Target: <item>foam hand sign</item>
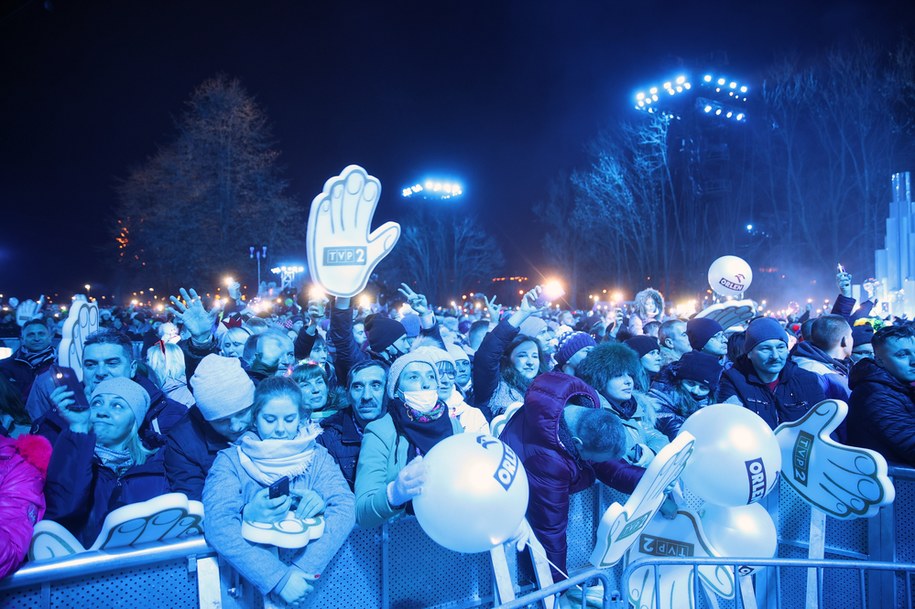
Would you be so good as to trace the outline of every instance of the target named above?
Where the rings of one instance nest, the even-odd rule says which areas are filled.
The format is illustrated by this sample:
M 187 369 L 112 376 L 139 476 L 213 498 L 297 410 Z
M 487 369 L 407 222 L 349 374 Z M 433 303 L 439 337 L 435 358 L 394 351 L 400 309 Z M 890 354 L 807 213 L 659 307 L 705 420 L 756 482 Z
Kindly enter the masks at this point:
M 41 310 L 46 299 L 41 295 L 37 302 L 30 299 L 24 301 L 15 306 L 15 317 L 18 326 L 23 327 L 26 322 L 41 316 Z
M 89 302 L 82 300 L 74 300 L 69 311 L 68 317 L 64 324 L 62 331 L 62 339 L 58 349 L 58 363 L 62 366 L 71 367 L 81 382 L 83 377 L 82 360 L 83 348 L 86 338 L 92 333 L 99 329 L 99 309 L 97 301 Z
M 665 491 L 680 475 L 693 451 L 694 441 L 693 436 L 688 433 L 681 433 L 669 444 L 663 448 L 649 465 L 640 481 L 624 506 L 614 503 L 607 509 L 600 522 L 598 529 L 596 546 L 590 558 L 590 563 L 599 568 L 610 567 L 618 562 L 658 511 L 665 498 Z
M 490 424 L 491 435 L 497 438 L 500 436 L 505 426 L 512 417 L 520 408 L 523 404 L 523 402 L 514 402 L 508 406 L 505 412 L 499 415 L 495 416 Z
M 381 191 L 380 182 L 359 166 L 349 165 L 337 176 L 328 179 L 322 192 L 313 199 L 308 224 L 306 241 L 309 270 L 313 278 L 328 293 L 342 297 L 352 297 L 363 290 L 373 269 L 392 250 L 400 235 L 400 226 L 393 222 L 387 222 L 370 233 L 371 224 Z
M 848 407 L 843 401 L 826 400 L 817 404 L 800 420 L 782 424 L 774 430 L 782 453 L 782 479 L 809 503 L 816 508 L 835 518 L 844 519 L 873 516 L 881 506 L 892 503 L 895 497 L 895 489 L 887 474 L 887 465 L 883 456 L 871 450 L 843 445 L 831 439 L 829 435 L 846 418 Z
M 674 557 L 681 558 L 692 557 L 707 558 L 715 555 L 704 534 L 698 517 L 692 511 L 680 509 L 673 519 L 655 518 L 638 536 L 638 541 L 629 549 L 628 558 L 630 563 L 643 558 Z M 653 567 L 646 567 L 635 569 L 626 585 L 629 603 L 638 609 L 681 609 L 694 609 L 694 577 L 690 565 L 659 566 L 657 587 Z M 722 598 L 731 599 L 735 597 L 735 583 L 732 568 L 716 565 L 707 565 L 698 568 L 698 580 L 707 591 Z
M 723 328 L 727 329 L 734 326 L 740 326 L 749 322 L 757 313 L 757 305 L 753 300 L 745 299 L 744 300 L 723 302 L 714 304 L 704 309 L 694 316 L 698 318 L 706 318 L 711 319 L 719 323 Z

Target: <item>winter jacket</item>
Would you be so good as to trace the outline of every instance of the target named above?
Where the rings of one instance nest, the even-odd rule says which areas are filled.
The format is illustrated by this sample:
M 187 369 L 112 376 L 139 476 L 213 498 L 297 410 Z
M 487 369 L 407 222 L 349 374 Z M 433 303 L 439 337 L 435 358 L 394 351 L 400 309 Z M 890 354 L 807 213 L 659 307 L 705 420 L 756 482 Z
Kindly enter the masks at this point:
M 203 493 L 205 536 L 211 546 L 264 595 L 277 590 L 278 585 L 286 581 L 293 567 L 280 559 L 272 547 L 247 541 L 241 535 L 243 508 L 264 486 L 248 474 L 240 463 L 238 448 L 232 445 L 218 454 L 207 477 Z M 304 549 L 282 552 L 291 559 L 291 564 L 310 576 L 320 575 L 349 535 L 354 525 L 354 502 L 353 495 L 334 461 L 323 447 L 316 445 L 312 459 L 305 473 L 290 480 L 290 492 L 310 490 L 317 492 L 325 502 L 325 529 L 321 537 L 308 543 Z
M 760 379 L 747 356 L 742 354 L 731 369 L 725 370 L 722 374 L 717 396 L 717 402 L 723 402 L 731 398 L 737 398 L 742 405 L 759 415 L 773 430 L 781 423 L 799 419 L 812 407 L 824 399 L 825 395 L 816 376 L 812 373 L 801 369 L 789 359 L 780 373 L 777 385 L 774 392 Z
M 363 435 L 363 431 L 356 421 L 351 408 L 346 408 L 319 422 L 324 432 L 316 438 L 318 443 L 326 448 L 328 452 L 337 464 L 351 489 L 355 486 L 357 468 Z
M 473 405 L 481 410 L 486 418 L 491 421 L 493 417 L 504 412 L 514 402 L 523 401 L 524 395 L 503 381 L 501 377 L 501 359 L 505 350 L 520 331 L 506 320 L 501 320 L 498 325 L 485 335 L 474 357 L 472 373 L 472 383 L 474 388 Z
M 598 479 L 609 486 L 626 493 L 632 493 L 645 469 L 625 463 L 621 460 L 599 463 L 582 460 L 567 449 L 560 440 L 560 421 L 565 407 L 573 397 L 584 397 L 597 409 L 600 403 L 597 393 L 583 381 L 559 372 L 549 372 L 538 377 L 527 394 L 523 405 L 506 424 L 500 438 L 516 452 L 524 465 L 530 487 L 527 519 L 537 538 L 544 547 L 548 559 L 562 571 L 566 572 L 567 541 L 566 533 L 571 495 L 590 487 Z M 556 569 L 552 569 L 555 582 L 565 578 Z
M 876 303 L 869 300 L 862 302 L 859 308 L 853 312 L 856 301 L 854 298 L 844 296 L 839 293 L 834 303 L 831 313 L 841 315 L 846 318 L 849 324 L 853 326 L 856 320 L 868 317 Z
M 186 378 L 188 383 L 202 360 L 206 356 L 212 354 L 219 354 L 219 350 L 218 341 L 213 337 L 207 345 L 196 345 L 190 338 L 181 340 L 177 343 L 184 353 Z
M 646 467 L 654 457 L 669 441 L 661 432 L 656 429 L 653 423 L 649 423 L 649 419 L 646 413 L 646 408 L 652 408 L 655 404 L 646 402 L 650 399 L 645 395 L 639 395 L 634 393 L 632 398 L 619 405 L 614 405 L 598 392 L 601 407 L 615 414 L 623 425 L 627 442 L 624 460 L 634 465 Z
M 349 370 L 357 364 L 371 359 L 369 354 L 361 350 L 353 335 L 353 312 L 351 306 L 344 309 L 332 307 L 331 310 L 327 341 L 335 348 L 334 366 L 337 378 L 342 382 L 346 381 Z
M 386 414 L 382 417 L 367 424 L 357 465 L 355 485 L 356 507 L 356 520 L 360 527 L 367 528 L 375 527 L 392 518 L 404 513 L 405 506 L 391 506 L 387 498 L 387 486 L 408 463 L 408 441 L 398 434 L 390 414 Z M 454 435 L 463 432 L 459 422 L 450 418 Z M 393 400 L 388 408 L 404 407 L 400 400 Z
M 183 493 L 191 500 L 201 500 L 205 479 L 219 451 L 229 447 L 230 443 L 213 429 L 203 417 L 198 408 L 194 406 L 188 410 L 181 420 L 171 428 L 166 436 L 166 444 L 163 450 L 165 471 L 171 491 Z
M 850 395 L 850 390 L 848 384 L 848 364 L 832 358 L 823 351 L 808 341 L 804 341 L 797 344 L 791 356 L 792 360 L 801 368 L 817 375 L 827 399 L 835 399 L 847 402 Z
M 28 552 L 35 523 L 43 518 L 45 511 L 45 499 L 43 490 L 51 449 L 50 443 L 41 436 L 24 435 L 14 439 L 0 436 L 0 579 L 13 572 L 23 563 Z
M 848 444 L 875 450 L 889 460 L 915 466 L 915 389 L 898 381 L 872 359 L 863 359 L 853 366 L 850 377 L 851 394 L 846 428 Z
M 37 376 L 47 371 L 55 361 L 54 355 L 38 365 L 33 367 L 26 359 L 22 358 L 22 351 L 20 347 L 11 356 L 0 361 L 0 374 L 5 376 L 20 394 L 24 404 L 27 400 L 33 383 Z
M 149 457 L 143 465 L 135 465 L 119 476 L 112 470 L 104 466 L 94 453 L 96 442 L 95 433 L 76 433 L 64 428 L 55 442 L 48 470 L 46 489 L 47 508 L 46 517 L 64 526 L 86 547 L 92 546 L 99 534 L 105 518 L 110 512 L 125 505 L 145 501 L 169 492 L 161 452 Z

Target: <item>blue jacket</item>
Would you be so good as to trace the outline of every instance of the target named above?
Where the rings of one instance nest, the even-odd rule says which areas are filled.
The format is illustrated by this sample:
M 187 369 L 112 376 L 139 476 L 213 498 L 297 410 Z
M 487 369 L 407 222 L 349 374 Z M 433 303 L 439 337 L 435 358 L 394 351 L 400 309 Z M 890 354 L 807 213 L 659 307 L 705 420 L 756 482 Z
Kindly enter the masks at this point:
M 577 378 L 558 372 L 549 372 L 538 376 L 525 397 L 524 404 L 506 424 L 499 438 L 516 452 L 524 465 L 530 488 L 527 516 L 529 524 L 546 551 L 548 559 L 566 573 L 567 542 L 566 533 L 568 522 L 570 496 L 592 486 L 596 479 L 622 492 L 631 493 L 644 473 L 644 469 L 619 460 L 601 463 L 585 461 L 570 453 L 560 440 L 560 419 L 568 401 L 577 396 L 586 398 L 594 408 L 599 408 L 599 399 L 593 388 Z M 555 569 L 551 569 L 555 582 L 565 578 Z
M 851 395 L 846 423 L 847 439 L 849 444 L 875 450 L 889 460 L 915 466 L 915 389 L 898 381 L 872 359 L 863 359 L 853 366 L 850 376 Z
M 732 397 L 738 398 L 742 405 L 759 415 L 773 430 L 782 422 L 798 420 L 813 406 L 825 399 L 825 395 L 815 374 L 801 369 L 789 359 L 779 375 L 778 382 L 774 392 L 759 378 L 747 356 L 743 355 L 738 358 L 733 367 L 722 373 L 717 398 L 717 402 L 723 402 Z
M 274 548 L 246 541 L 241 534 L 243 508 L 263 486 L 246 472 L 240 463 L 237 447 L 231 446 L 218 454 L 207 477 L 203 493 L 205 537 L 211 546 L 264 595 L 274 590 L 288 579 L 292 566 L 280 560 Z M 290 491 L 311 489 L 318 493 L 325 502 L 325 529 L 323 535 L 300 550 L 294 550 L 287 554 L 292 564 L 311 576 L 321 573 L 348 537 L 355 523 L 354 497 L 336 464 L 323 447 L 316 445 L 314 455 L 306 472 L 290 481 Z
M 351 408 L 345 408 L 320 422 L 324 432 L 317 437 L 317 442 L 326 448 L 340 468 L 343 475 L 352 490 L 355 485 L 355 480 L 363 433 L 356 422 Z
M 45 492 L 47 507 L 45 518 L 57 522 L 66 528 L 87 548 L 93 544 L 98 536 L 105 518 L 114 509 L 130 504 L 145 501 L 169 492 L 160 451 L 152 456 L 142 465 L 135 465 L 119 476 L 112 470 L 102 465 L 94 453 L 97 438 L 94 433 L 75 433 L 65 428 L 56 439 L 49 465 Z
M 216 432 L 204 419 L 198 408 L 194 406 L 166 433 L 166 444 L 163 450 L 165 470 L 171 491 L 183 493 L 190 499 L 200 501 L 206 477 L 219 451 L 229 447 L 228 440 Z

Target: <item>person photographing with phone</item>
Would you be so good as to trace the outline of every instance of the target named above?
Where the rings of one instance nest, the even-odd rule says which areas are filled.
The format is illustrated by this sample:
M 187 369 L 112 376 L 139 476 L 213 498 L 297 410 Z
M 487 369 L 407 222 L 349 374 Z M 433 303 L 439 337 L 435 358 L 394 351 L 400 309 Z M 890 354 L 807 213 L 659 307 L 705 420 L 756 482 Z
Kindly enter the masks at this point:
M 206 540 L 249 582 L 264 596 L 266 607 L 291 605 L 305 600 L 312 591 L 323 570 L 349 535 L 355 523 L 355 499 L 338 466 L 326 449 L 315 442 L 321 428 L 309 422 L 301 389 L 290 378 L 272 377 L 263 380 L 255 390 L 252 412 L 252 429 L 241 436 L 236 443 L 218 454 L 206 479 L 203 492 Z M 303 521 L 323 514 L 324 532 L 304 547 L 278 553 L 275 546 L 294 547 L 282 538 L 285 527 L 272 527 L 273 544 L 246 539 L 245 532 L 252 529 L 268 530 L 270 525 L 292 519 Z

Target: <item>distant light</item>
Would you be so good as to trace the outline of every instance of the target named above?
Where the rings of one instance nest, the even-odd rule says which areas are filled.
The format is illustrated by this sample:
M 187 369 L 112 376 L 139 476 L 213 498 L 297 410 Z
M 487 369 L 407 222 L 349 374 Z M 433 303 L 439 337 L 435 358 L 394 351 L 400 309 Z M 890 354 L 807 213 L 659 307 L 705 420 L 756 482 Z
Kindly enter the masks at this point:
M 704 112 L 708 113 L 711 112 L 713 106 L 707 105 L 704 107 Z
M 404 188 L 402 192 L 402 196 L 406 197 L 410 196 L 414 193 L 413 192 L 411 188 Z
M 640 108 L 645 106 L 645 102 L 640 100 L 639 102 L 638 100 L 638 107 L 640 107 Z
M 732 81 L 729 85 L 731 89 L 736 89 L 737 85 L 737 83 Z
M 735 118 L 736 118 L 737 121 L 742 121 L 744 118 L 744 114 L 742 113 L 738 113 Z
M 433 182 L 431 180 L 427 180 L 425 183 L 425 189 L 430 190 L 431 190 L 433 186 Z
M 707 74 L 703 77 L 704 82 L 711 82 L 712 78 L 711 75 Z
M 657 87 L 653 87 L 649 89 L 649 93 L 653 96 L 655 96 L 658 92 L 658 91 Z
M 681 93 L 683 91 L 683 87 L 678 85 L 676 88 L 676 92 L 679 93 Z
M 748 90 L 747 86 L 741 86 L 739 90 L 740 90 L 741 93 L 746 93 Z
M 720 108 L 715 111 L 716 116 L 717 115 L 721 115 L 722 111 Z
M 672 87 L 672 83 L 670 81 L 663 83 L 663 88 L 665 89 L 669 89 Z
M 636 96 L 636 99 L 639 100 L 639 101 L 644 99 L 645 97 L 645 96 L 644 92 L 638 92 Z
M 731 111 L 729 111 L 726 113 L 726 117 L 728 118 L 731 118 L 733 114 Z
M 658 98 L 657 94 L 652 94 L 652 100 L 656 102 L 660 98 Z
M 685 82 L 686 78 L 685 76 L 681 75 L 676 78 L 676 84 L 681 85 Z
M 724 85 L 726 81 L 725 80 L 724 78 L 719 78 L 717 82 L 718 85 Z
M 691 88 L 691 84 L 688 82 L 687 82 L 683 84 L 683 87 L 688 90 Z
M 746 226 L 746 230 L 748 231 L 752 231 L 753 229 L 753 225 L 751 224 L 747 224 Z

